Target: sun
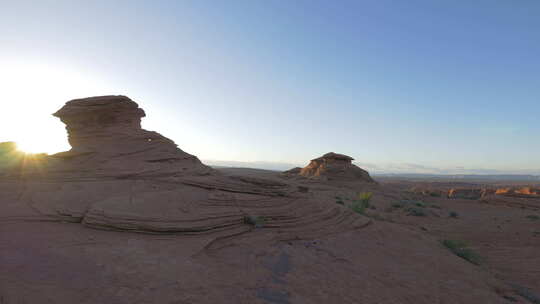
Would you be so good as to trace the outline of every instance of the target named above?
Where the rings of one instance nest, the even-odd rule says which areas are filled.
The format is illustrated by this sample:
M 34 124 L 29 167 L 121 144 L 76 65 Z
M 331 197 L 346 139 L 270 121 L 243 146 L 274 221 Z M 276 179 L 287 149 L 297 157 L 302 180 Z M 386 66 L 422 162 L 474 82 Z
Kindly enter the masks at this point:
M 29 142 L 17 142 L 17 150 L 24 153 L 29 154 L 49 153 L 46 150 L 40 143 L 33 142 L 35 143 Z
M 70 149 L 64 124 L 51 115 L 60 108 L 69 100 L 82 97 L 115 94 L 119 93 L 114 90 L 115 84 L 87 69 L 71 64 L 59 62 L 49 62 L 0 56 L 0 100 L 3 106 L 6 102 L 6 107 L 2 107 L 2 119 L 0 119 L 0 142 L 14 141 L 18 143 L 18 150 L 27 153 L 45 153 L 52 154 Z

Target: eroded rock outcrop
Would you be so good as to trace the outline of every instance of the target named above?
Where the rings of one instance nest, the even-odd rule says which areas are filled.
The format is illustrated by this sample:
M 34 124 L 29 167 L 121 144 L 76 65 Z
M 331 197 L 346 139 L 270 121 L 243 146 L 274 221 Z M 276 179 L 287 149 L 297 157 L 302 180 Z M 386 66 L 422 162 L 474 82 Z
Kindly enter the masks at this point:
M 374 181 L 366 170 L 361 169 L 352 163 L 353 158 L 346 155 L 330 152 L 318 158 L 314 159 L 305 167 L 299 170 L 295 168 L 284 172 L 284 174 L 291 175 L 296 175 L 312 179 L 334 181 L 356 181 L 361 182 L 374 183 Z
M 534 198 L 536 197 L 540 197 L 540 188 L 538 187 L 508 187 L 504 188 L 497 188 L 495 194 L 500 195 L 515 197 L 521 197 L 526 198 L 530 197 Z
M 134 101 L 124 96 L 101 96 L 74 100 L 70 101 L 53 115 L 61 119 L 65 123 L 69 142 L 72 147 L 70 151 L 54 155 L 54 157 L 64 159 L 68 166 L 65 170 L 76 169 L 81 174 L 86 174 L 94 176 L 108 176 L 121 177 L 130 176 L 201 175 L 208 174 L 212 171 L 209 167 L 202 164 L 198 158 L 179 149 L 173 141 L 155 132 L 145 130 L 141 128 L 141 118 L 145 117 L 145 113 Z

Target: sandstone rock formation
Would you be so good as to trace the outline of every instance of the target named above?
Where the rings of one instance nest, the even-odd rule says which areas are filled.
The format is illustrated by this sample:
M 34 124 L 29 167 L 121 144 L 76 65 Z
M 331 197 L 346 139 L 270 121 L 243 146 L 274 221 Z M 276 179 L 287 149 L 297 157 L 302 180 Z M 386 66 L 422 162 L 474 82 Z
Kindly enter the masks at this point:
M 327 204 L 323 200 L 310 199 L 310 207 L 306 207 L 307 195 L 298 188 L 279 181 L 243 176 L 225 176 L 200 162 L 198 158 L 179 149 L 173 141 L 155 132 L 143 130 L 140 123 L 145 113 L 135 102 L 124 96 L 101 96 L 70 101 L 53 115 L 65 122 L 72 150 L 49 156 L 40 167 L 30 171 L 20 171 L 10 177 L 25 180 L 25 187 L 19 195 L 19 207 L 12 216 L 38 219 L 43 217 L 65 221 L 80 222 L 90 227 L 158 233 L 162 232 L 199 233 L 221 232 L 233 234 L 251 229 L 243 220 L 245 216 L 258 216 L 266 218 L 266 226 L 289 231 L 313 233 L 319 229 L 324 234 L 336 229 L 353 229 L 370 221 L 366 218 L 355 216 L 350 210 Z M 326 228 L 325 222 L 336 223 L 331 230 Z
M 352 163 L 353 158 L 345 155 L 332 152 L 329 152 L 318 158 L 314 159 L 305 167 L 299 170 L 296 168 L 284 172 L 284 174 L 291 175 L 297 174 L 300 176 L 313 179 L 333 181 L 354 181 L 370 183 L 374 183 L 374 180 L 370 176 L 368 172 L 358 167 Z
M 508 187 L 504 188 L 497 188 L 495 194 L 516 197 L 521 197 L 525 198 L 532 197 L 530 198 L 540 197 L 540 188 L 536 187 Z
M 145 116 L 145 112 L 132 100 L 124 96 L 102 96 L 74 100 L 70 101 L 53 115 L 61 119 L 66 125 L 69 143 L 73 147 L 70 151 L 53 155 L 57 159 L 63 159 L 64 168 L 62 173 L 65 177 L 65 172 L 75 170 L 74 174 L 78 175 L 118 177 L 138 176 L 195 175 L 209 174 L 212 170 L 200 162 L 198 158 L 179 149 L 174 142 L 156 132 L 146 131 L 141 128 L 141 118 Z

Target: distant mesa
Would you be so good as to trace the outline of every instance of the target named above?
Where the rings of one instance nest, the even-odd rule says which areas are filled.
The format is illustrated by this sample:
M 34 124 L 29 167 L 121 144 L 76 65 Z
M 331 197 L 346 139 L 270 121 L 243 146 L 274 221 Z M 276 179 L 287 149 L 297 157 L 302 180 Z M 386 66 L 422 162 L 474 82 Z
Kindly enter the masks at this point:
M 282 173 L 286 176 L 298 176 L 313 179 L 333 181 L 357 181 L 369 183 L 375 183 L 367 171 L 360 168 L 352 163 L 354 159 L 349 156 L 332 152 L 329 152 L 318 158 L 313 159 L 305 168 L 294 168 Z
M 495 196 L 517 197 L 522 198 L 540 198 L 540 188 L 536 187 L 524 187 L 516 187 L 494 188 L 461 188 L 441 189 L 414 187 L 409 190 L 414 193 L 426 196 L 443 197 L 451 199 L 462 199 L 475 200 L 491 198 Z

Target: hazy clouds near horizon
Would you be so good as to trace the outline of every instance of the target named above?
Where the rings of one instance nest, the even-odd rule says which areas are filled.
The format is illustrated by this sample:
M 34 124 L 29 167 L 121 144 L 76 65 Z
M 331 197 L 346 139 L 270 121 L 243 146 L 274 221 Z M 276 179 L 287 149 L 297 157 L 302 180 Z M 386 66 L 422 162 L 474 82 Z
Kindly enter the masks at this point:
M 540 168 L 539 150 L 540 72 L 540 1 L 475 1 L 441 2 L 415 0 L 399 2 L 387 0 L 355 1 L 119 1 L 0 1 L 0 99 L 3 115 L 0 125 L 0 140 L 22 141 L 26 145 L 52 152 L 68 149 L 63 125 L 50 115 L 70 99 L 92 95 L 123 94 L 131 97 L 147 111 L 143 126 L 171 138 L 184 150 L 201 158 L 247 162 L 262 161 L 305 165 L 310 159 L 331 151 L 352 155 L 360 164 L 369 164 L 374 169 L 393 167 L 398 170 L 407 164 L 418 164 L 419 171 L 435 168 L 480 168 L 504 172 L 528 172 Z

